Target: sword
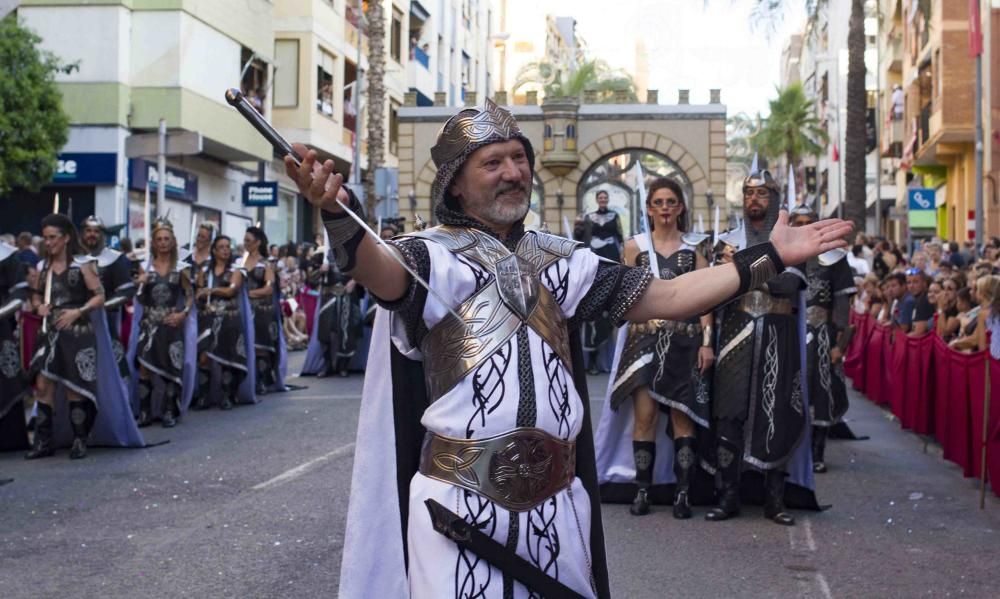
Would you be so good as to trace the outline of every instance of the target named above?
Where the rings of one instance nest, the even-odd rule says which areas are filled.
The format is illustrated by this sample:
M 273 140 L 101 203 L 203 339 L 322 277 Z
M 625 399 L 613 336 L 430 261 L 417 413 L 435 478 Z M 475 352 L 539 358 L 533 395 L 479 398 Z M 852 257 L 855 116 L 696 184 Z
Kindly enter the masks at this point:
M 282 137 L 262 116 L 249 102 L 241 91 L 235 88 L 231 88 L 225 92 L 226 101 L 238 111 L 278 152 L 291 157 L 296 165 L 301 165 L 303 158 L 297 154 L 289 142 Z M 405 270 L 446 308 L 450 314 L 460 321 L 465 321 L 439 293 L 398 255 L 389 249 L 386 253 Z M 334 199 L 354 221 L 380 245 L 385 245 L 381 238 L 365 221 L 346 206 L 338 197 Z
M 647 191 L 644 184 L 642 167 L 638 159 L 633 168 L 637 183 L 637 193 L 639 201 L 639 211 L 649 239 L 648 254 L 650 268 L 655 278 L 661 278 L 657 255 L 655 251 L 654 242 L 646 208 L 647 200 Z
M 583 599 L 584 595 L 577 592 L 547 574 L 537 567 L 467 522 L 463 519 L 432 499 L 426 499 L 425 504 L 430 514 L 433 526 L 436 531 L 455 542 L 459 547 L 470 550 L 479 557 L 505 574 L 515 578 L 531 590 L 549 598 Z M 510 517 L 517 517 L 517 513 L 512 513 Z
M 45 269 L 45 295 L 43 301 L 47 307 L 52 300 L 52 262 L 48 260 L 48 268 Z M 52 201 L 52 214 L 59 214 L 59 195 L 57 192 L 55 200 Z M 47 315 L 42 321 L 42 333 L 47 333 L 49 329 L 49 318 Z M 67 267 L 70 261 L 74 258 L 66 252 Z

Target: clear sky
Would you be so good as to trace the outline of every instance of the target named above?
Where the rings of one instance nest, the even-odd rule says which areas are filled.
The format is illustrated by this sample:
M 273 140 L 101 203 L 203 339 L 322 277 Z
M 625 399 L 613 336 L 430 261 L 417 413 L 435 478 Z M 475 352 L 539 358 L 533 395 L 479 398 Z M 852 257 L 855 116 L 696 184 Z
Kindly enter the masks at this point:
M 708 102 L 710 88 L 722 88 L 722 102 L 727 105 L 729 114 L 767 112 L 767 100 L 774 95 L 774 86 L 778 83 L 781 50 L 789 35 L 800 32 L 804 24 L 804 0 L 788 0 L 783 20 L 770 31 L 763 27 L 753 28 L 749 19 L 755 0 L 558 0 L 507 0 L 510 14 L 506 29 L 513 31 L 528 27 L 544 29 L 544 15 L 571 16 L 577 20 L 577 32 L 586 40 L 592 57 L 604 59 L 612 65 L 633 71 L 636 60 L 636 40 L 641 39 L 645 45 L 649 70 L 648 88 L 659 90 L 661 103 L 676 102 L 678 88 L 691 89 L 691 103 Z

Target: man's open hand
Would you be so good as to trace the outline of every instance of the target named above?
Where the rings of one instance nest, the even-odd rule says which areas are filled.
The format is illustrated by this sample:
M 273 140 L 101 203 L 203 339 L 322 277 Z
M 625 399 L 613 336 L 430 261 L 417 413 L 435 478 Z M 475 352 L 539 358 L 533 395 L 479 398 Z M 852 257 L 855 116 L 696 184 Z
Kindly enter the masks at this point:
M 846 238 L 854 228 L 853 222 L 838 219 L 825 219 L 809 225 L 790 227 L 788 223 L 789 215 L 783 208 L 780 212 L 769 239 L 785 265 L 801 264 L 810 258 L 831 250 L 848 246 Z
M 285 157 L 286 174 L 297 183 L 299 192 L 313 205 L 330 212 L 337 213 L 343 210 L 337 199 L 346 204 L 349 199 L 346 192 L 342 187 L 344 179 L 342 175 L 334 172 L 334 163 L 331 159 L 321 163 L 317 160 L 317 152 L 301 144 L 292 144 L 297 154 L 305 157 L 300 165 L 296 166 L 290 155 Z

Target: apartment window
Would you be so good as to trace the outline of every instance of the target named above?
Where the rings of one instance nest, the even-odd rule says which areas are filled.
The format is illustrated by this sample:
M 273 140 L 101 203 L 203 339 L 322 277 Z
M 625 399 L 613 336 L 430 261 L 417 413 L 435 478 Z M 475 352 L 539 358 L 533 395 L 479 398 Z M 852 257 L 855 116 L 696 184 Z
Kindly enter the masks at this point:
M 336 60 L 332 54 L 320 49 L 319 54 L 319 60 L 317 66 L 317 84 L 316 107 L 318 112 L 330 118 L 334 118 L 334 76 Z
M 241 51 L 241 91 L 260 114 L 264 115 L 266 103 L 266 94 L 268 90 L 267 71 L 267 64 L 257 57 L 255 53 L 244 46 Z
M 389 150 L 391 154 L 398 155 L 399 121 L 399 117 L 398 112 L 400 105 L 397 101 L 390 101 L 389 120 Z
M 402 28 L 403 13 L 393 5 L 392 13 L 392 17 L 390 35 L 390 51 L 392 58 L 398 62 L 401 62 L 402 34 L 403 26 Z
M 298 107 L 299 67 L 299 40 L 275 40 L 275 52 L 276 68 L 274 74 L 274 92 L 273 103 L 275 107 Z

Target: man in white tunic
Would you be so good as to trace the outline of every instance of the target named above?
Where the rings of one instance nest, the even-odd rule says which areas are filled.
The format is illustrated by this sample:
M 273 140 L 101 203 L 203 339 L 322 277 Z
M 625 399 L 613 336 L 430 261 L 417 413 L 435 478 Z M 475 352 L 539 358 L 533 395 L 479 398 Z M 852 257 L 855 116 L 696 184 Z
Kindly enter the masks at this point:
M 671 280 L 652 280 L 648 272 L 605 261 L 572 240 L 524 229 L 534 168 L 534 151 L 510 113 L 487 100 L 482 107 L 463 109 L 445 124 L 431 153 L 438 170 L 431 192 L 439 225 L 380 245 L 346 214 L 343 206 L 360 213 L 360 202 L 344 188 L 331 160 L 320 165 L 313 150 L 294 146 L 304 158 L 300 166 L 286 158 L 286 170 L 312 204 L 320 207 L 338 265 L 380 300 L 361 411 L 340 586 L 340 597 L 606 597 L 610 596 L 598 501 L 586 387 L 576 326 L 607 311 L 615 321 L 682 320 L 731 299 L 780 272 L 784 266 L 842 245 L 851 224 L 826 220 L 806 228 L 790 229 L 783 213 L 770 242 L 738 253 L 732 264 L 693 272 Z M 402 267 L 389 253 L 395 252 L 423 282 Z

